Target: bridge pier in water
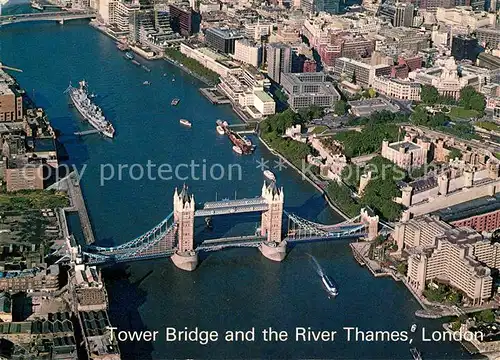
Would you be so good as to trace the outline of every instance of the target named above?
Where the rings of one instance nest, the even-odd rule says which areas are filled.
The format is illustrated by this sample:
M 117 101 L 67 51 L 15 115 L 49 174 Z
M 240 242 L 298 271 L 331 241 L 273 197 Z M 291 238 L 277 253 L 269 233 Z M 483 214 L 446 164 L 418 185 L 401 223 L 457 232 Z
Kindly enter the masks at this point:
M 263 184 L 261 197 L 265 199 L 268 205 L 268 210 L 263 212 L 261 216 L 261 235 L 266 237 L 267 241 L 260 244 L 259 251 L 267 258 L 274 261 L 283 261 L 286 255 L 286 241 L 283 240 L 282 235 L 282 222 L 284 197 L 283 188 L 277 188 L 274 182 L 269 185 Z
M 195 270 L 198 264 L 198 255 L 195 248 L 194 235 L 194 225 L 196 208 L 195 205 L 194 195 L 189 194 L 185 185 L 179 193 L 176 188 L 174 193 L 173 206 L 173 213 L 177 237 L 177 249 L 171 257 L 174 264 L 182 270 L 191 271 Z M 261 196 L 265 201 L 266 205 L 264 210 L 262 210 L 261 220 L 260 235 L 266 239 L 258 247 L 259 251 L 267 258 L 274 261 L 283 261 L 286 255 L 286 241 L 283 240 L 282 225 L 284 194 L 282 188 L 277 188 L 274 182 L 269 184 L 264 183 Z
M 195 206 L 194 195 L 189 196 L 186 185 L 179 193 L 175 188 L 173 203 L 174 219 L 177 229 L 177 251 L 170 257 L 175 265 L 182 270 L 191 271 L 195 270 L 198 264 L 198 255 L 194 249 L 194 222 Z
M 275 182 L 269 183 L 264 182 L 260 197 L 207 202 L 197 208 L 194 197 L 185 186 L 179 192 L 176 188 L 173 197 L 173 212 L 153 228 L 133 240 L 114 247 L 103 247 L 92 245 L 81 254 L 92 264 L 112 263 L 170 256 L 175 266 L 186 271 L 194 271 L 199 263 L 198 252 L 211 252 L 233 247 L 257 247 L 262 255 L 273 261 L 283 261 L 286 256 L 287 243 L 295 244 L 308 242 L 349 238 L 363 238 L 370 241 L 379 235 L 379 218 L 369 209 L 362 209 L 360 215 L 339 224 L 328 225 L 312 222 L 284 210 L 284 195 L 283 188 L 277 188 Z M 196 218 L 236 214 L 250 212 L 261 212 L 261 222 L 259 232 L 251 235 L 211 239 L 195 244 L 194 233 L 194 223 Z M 284 214 L 288 217 L 288 232 L 283 237 L 282 224 Z M 385 228 L 388 224 L 382 224 Z

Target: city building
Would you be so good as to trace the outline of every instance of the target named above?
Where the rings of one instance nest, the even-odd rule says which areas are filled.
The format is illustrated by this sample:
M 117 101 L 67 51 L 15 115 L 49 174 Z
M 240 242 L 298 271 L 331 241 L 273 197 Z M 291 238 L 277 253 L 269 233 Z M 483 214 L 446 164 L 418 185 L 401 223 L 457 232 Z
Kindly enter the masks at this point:
M 479 232 L 492 232 L 500 228 L 500 194 L 495 194 L 492 196 L 487 196 L 472 200 L 439 210 L 433 214 L 437 215 L 440 219 L 457 227 L 470 227 Z
M 372 86 L 375 76 L 389 75 L 391 71 L 391 66 L 383 64 L 376 65 L 372 65 L 356 60 L 342 57 L 335 60 L 335 69 L 334 71 L 335 75 L 341 79 L 346 79 L 356 84 L 367 87 Z
M 24 158 L 16 158 L 18 159 L 6 160 L 7 167 L 4 171 L 4 175 L 7 191 L 10 192 L 21 190 L 40 190 L 44 188 L 44 168 L 43 163 L 37 160 L 31 160 Z
M 339 14 L 340 12 L 340 0 L 323 0 L 323 11 L 330 14 Z
M 333 68 L 335 64 L 335 59 L 342 57 L 351 58 L 355 59 L 369 57 L 375 49 L 375 42 L 360 35 L 354 35 L 347 33 L 339 33 L 332 37 L 330 42 L 325 44 L 320 44 L 317 48 L 318 54 L 320 55 L 323 65 L 328 68 Z
M 172 29 L 177 32 L 184 36 L 189 36 L 194 33 L 198 32 L 198 19 L 197 15 L 191 8 L 184 5 L 178 4 L 170 4 L 169 7 L 170 18 Z
M 60 270 L 58 265 L 53 265 L 46 269 L 34 269 L 5 271 L 1 271 L 0 282 L 0 291 L 10 291 L 14 292 L 27 291 L 41 291 L 52 292 L 60 289 Z
M 208 28 L 205 33 L 205 39 L 208 44 L 215 49 L 222 53 L 229 54 L 234 54 L 235 50 L 235 42 L 238 40 L 243 38 L 243 34 L 238 31 L 234 30 L 217 28 Z
M 12 322 L 12 301 L 10 293 L 6 292 L 0 292 L 0 323 L 5 322 Z
M 245 38 L 252 39 L 256 41 L 261 41 L 262 39 L 270 36 L 272 32 L 273 28 L 273 24 L 269 22 L 264 22 L 260 20 L 255 21 L 250 21 L 245 23 L 244 26 Z
M 459 34 L 461 35 L 456 35 L 452 37 L 451 55 L 457 60 L 467 60 L 476 61 L 477 57 L 479 53 L 478 40 L 470 36 Z
M 133 42 L 137 42 L 139 34 L 139 17 L 140 7 L 139 3 L 129 3 L 113 0 L 108 3 L 107 7 L 109 13 L 108 17 L 109 27 L 109 31 L 116 35 L 128 35 Z M 102 9 L 106 9 L 105 5 Z
M 481 305 L 492 296 L 493 281 L 490 268 L 482 265 L 482 263 L 498 269 L 500 265 L 500 244 L 482 240 L 481 235 L 469 228 L 452 228 L 435 237 L 433 246 L 428 249 L 414 249 L 410 254 L 408 261 L 407 283 L 419 293 L 424 291 L 430 281 L 444 282 L 461 291 L 465 296 L 465 301 L 472 305 Z
M 361 117 L 366 117 L 370 115 L 375 112 L 384 111 L 389 111 L 395 113 L 400 111 L 400 108 L 389 101 L 385 99 L 379 97 L 379 98 L 366 99 L 353 101 L 348 101 L 349 109 L 349 113 L 356 116 Z
M 272 43 L 267 45 L 267 52 L 268 74 L 271 80 L 275 81 L 276 83 L 281 84 L 281 78 L 283 73 L 288 73 L 292 71 L 292 58 L 293 56 L 291 47 L 285 44 L 279 43 Z
M 276 104 L 272 97 L 266 92 L 270 87 L 270 80 L 264 76 L 254 68 L 247 66 L 240 71 L 235 73 L 231 73 L 225 76 L 221 77 L 221 81 L 218 85 L 219 90 L 226 95 L 236 108 L 242 109 L 254 119 L 261 119 L 266 116 L 274 114 L 276 110 Z
M 244 38 L 235 41 L 234 52 L 233 58 L 238 61 L 251 65 L 257 68 L 260 66 L 262 59 L 262 49 L 260 45 L 254 41 Z
M 411 137 L 405 136 L 404 140 L 399 142 L 389 143 L 388 141 L 384 140 L 382 144 L 381 156 L 391 161 L 401 168 L 407 170 L 414 168 L 418 168 L 427 163 L 427 158 L 430 144 L 419 139 L 418 143 L 411 142 Z
M 311 72 L 316 72 L 317 70 L 317 64 L 315 60 L 311 59 L 308 59 L 304 61 L 303 67 L 303 71 L 304 73 Z
M 31 321 L 0 323 L 0 341 L 8 341 L 17 345 L 12 348 L 17 348 L 12 357 L 8 355 L 8 346 L 5 348 L 0 348 L 2 358 L 7 359 L 23 358 L 28 359 L 39 359 L 78 360 L 78 356 L 74 331 L 75 331 L 72 319 L 72 314 L 68 312 L 59 312 L 55 313 L 44 314 Z M 100 358 L 102 359 L 113 360 L 109 358 Z M 0 347 L 5 343 L 1 342 Z
M 483 47 L 489 49 L 497 49 L 500 44 L 500 28 L 492 27 L 481 27 L 476 30 L 476 37 L 479 44 Z
M 21 121 L 23 116 L 23 102 L 22 95 L 13 89 L 5 82 L 0 82 L 0 122 L 6 122 Z
M 207 68 L 222 76 L 226 76 L 230 73 L 236 73 L 241 72 L 241 67 L 234 61 L 223 54 L 217 53 L 209 48 L 205 47 L 197 47 L 191 44 L 181 42 L 180 49 L 181 53 L 197 61 L 202 65 Z
M 495 70 L 500 69 L 500 57 L 491 54 L 489 53 L 483 52 L 478 55 L 477 61 L 478 65 L 478 66 L 486 68 L 491 70 Z
M 288 98 L 288 102 L 291 108 L 295 110 L 313 105 L 324 107 L 332 107 L 336 101 L 340 100 L 340 95 L 332 84 L 326 81 L 326 75 L 320 71 L 315 73 L 302 73 L 294 74 L 290 73 L 282 74 L 282 84 Z
M 151 10 L 143 11 L 139 14 L 139 40 L 141 44 L 148 46 L 156 51 L 161 52 L 171 43 L 180 41 L 181 36 L 173 31 L 170 24 L 170 17 L 168 12 L 162 12 Z
M 378 16 L 388 19 L 394 27 L 411 27 L 413 24 L 414 13 L 415 9 L 413 3 L 398 3 L 386 2 L 381 4 L 378 11 Z
M 462 31 L 463 33 L 472 32 L 482 27 L 491 26 L 495 25 L 496 19 L 495 14 L 491 14 L 484 11 L 476 11 L 469 7 L 459 7 L 447 8 L 439 7 L 436 11 L 436 18 L 437 22 L 452 27 L 456 30 Z
M 398 27 L 397 28 L 391 27 L 381 27 L 375 37 L 377 40 L 375 50 L 393 58 L 397 58 L 400 54 L 408 52 L 415 53 L 423 51 L 429 48 L 430 45 L 431 33 L 422 31 L 414 28 Z
M 396 78 L 392 78 L 387 76 L 375 76 L 372 85 L 373 89 L 382 94 L 395 99 L 405 100 L 420 101 L 421 85 L 417 83 L 413 82 L 408 79 L 404 80 Z
M 396 224 L 392 235 L 398 247 L 398 252 L 400 253 L 404 250 L 408 250 L 412 248 L 429 248 L 435 246 L 435 238 L 440 235 L 453 228 L 452 226 L 445 222 L 440 220 L 438 216 L 422 215 L 423 216 L 418 216 L 408 221 L 403 221 Z
M 91 311 L 106 310 L 108 302 L 107 293 L 104 284 L 102 280 L 100 271 L 94 266 L 87 266 L 83 264 L 76 264 L 74 267 L 74 276 L 71 280 L 70 285 L 76 295 L 77 307 L 79 311 Z
M 217 11 L 219 11 L 221 8 L 221 4 L 217 1 L 210 1 L 204 0 L 199 3 L 199 5 L 198 9 L 201 15 L 202 14 Z
M 460 95 L 460 90 L 464 87 L 471 86 L 478 90 L 480 87 L 481 80 L 475 68 L 467 69 L 463 69 L 459 75 L 458 70 L 458 66 L 453 58 L 446 59 L 438 59 L 432 68 L 425 68 L 418 69 L 409 73 L 409 78 L 423 85 L 433 85 L 441 95 L 458 99 Z
M 116 337 L 111 335 L 111 325 L 107 311 L 103 310 L 97 311 L 82 311 L 78 312 L 79 322 L 81 324 L 85 347 L 87 351 L 87 355 L 89 359 L 104 360 L 120 360 L 121 358 Z

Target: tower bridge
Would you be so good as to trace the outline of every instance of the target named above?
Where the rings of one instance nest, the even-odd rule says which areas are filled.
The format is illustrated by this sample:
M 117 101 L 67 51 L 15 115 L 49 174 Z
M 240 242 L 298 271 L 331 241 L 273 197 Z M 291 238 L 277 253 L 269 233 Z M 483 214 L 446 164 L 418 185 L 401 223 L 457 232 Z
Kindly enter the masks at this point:
M 274 182 L 268 183 L 264 182 L 260 196 L 253 198 L 207 202 L 197 208 L 193 196 L 185 186 L 179 191 L 175 190 L 173 198 L 173 212 L 153 228 L 136 238 L 121 245 L 111 247 L 89 246 L 79 255 L 89 264 L 100 264 L 122 262 L 170 256 L 175 265 L 184 270 L 191 271 L 195 269 L 198 263 L 198 253 L 216 251 L 228 248 L 243 247 L 256 247 L 265 257 L 274 261 L 283 261 L 286 255 L 286 247 L 288 243 L 293 244 L 315 241 L 328 241 L 340 239 L 365 237 L 371 240 L 378 235 L 379 220 L 377 216 L 372 216 L 364 208 L 359 216 L 339 224 L 329 225 L 315 223 L 283 210 L 284 198 L 283 188 L 278 188 Z M 194 222 L 196 217 L 215 216 L 251 212 L 261 212 L 261 221 L 258 233 L 249 235 L 206 240 L 197 244 L 194 237 Z M 283 216 L 288 217 L 288 229 L 283 235 Z
M 19 14 L 6 15 L 0 16 L 0 25 L 5 25 L 15 23 L 33 21 L 56 21 L 60 23 L 64 23 L 66 21 L 80 19 L 90 19 L 96 17 L 96 11 L 76 10 L 70 10 L 68 11 L 63 11 L 43 12 L 39 13 Z

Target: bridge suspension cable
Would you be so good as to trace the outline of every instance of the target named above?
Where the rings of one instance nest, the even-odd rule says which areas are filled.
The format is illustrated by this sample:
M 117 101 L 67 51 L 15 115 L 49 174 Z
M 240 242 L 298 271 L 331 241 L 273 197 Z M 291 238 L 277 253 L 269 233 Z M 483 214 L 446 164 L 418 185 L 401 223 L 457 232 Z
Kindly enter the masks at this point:
M 134 239 L 124 244 L 112 247 L 101 247 L 92 245 L 87 248 L 100 252 L 113 252 L 121 250 L 134 248 L 145 242 L 147 243 L 151 236 L 155 234 L 164 227 L 173 216 L 173 211 L 167 217 L 154 227 L 145 233 Z

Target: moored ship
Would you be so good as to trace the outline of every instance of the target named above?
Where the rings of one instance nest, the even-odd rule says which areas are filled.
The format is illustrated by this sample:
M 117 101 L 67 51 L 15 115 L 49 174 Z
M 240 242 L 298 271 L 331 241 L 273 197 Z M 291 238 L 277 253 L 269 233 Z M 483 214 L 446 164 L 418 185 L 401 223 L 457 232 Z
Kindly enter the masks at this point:
M 34 0 L 30 2 L 30 6 L 35 9 L 42 11 L 44 10 L 44 8 L 42 4 L 35 0 Z
M 219 135 L 223 135 L 225 134 L 224 130 L 221 126 L 217 125 L 216 128 L 216 130 Z
M 130 60 L 134 59 L 134 55 L 130 52 L 128 50 L 125 54 L 125 57 Z
M 240 136 L 237 132 L 235 132 L 229 128 L 229 124 L 226 121 L 218 120 L 216 122 L 217 127 L 216 128 L 218 133 L 221 134 L 220 130 L 222 130 L 224 134 L 226 134 L 233 145 L 233 150 L 240 154 L 251 154 L 255 149 L 255 147 L 248 138 Z M 239 148 L 239 152 L 235 150 L 235 147 Z
M 113 138 L 115 131 L 113 126 L 104 116 L 101 109 L 91 101 L 89 96 L 86 82 L 83 80 L 79 82 L 79 88 L 74 87 L 70 84 L 66 91 L 69 95 L 75 107 L 85 120 L 88 121 L 91 126 L 103 135 L 109 138 Z
M 123 42 L 117 42 L 116 44 L 118 49 L 122 51 L 126 51 L 129 50 L 129 47 L 127 43 Z M 126 54 L 127 58 L 129 57 Z M 127 53 L 129 53 L 128 51 Z

